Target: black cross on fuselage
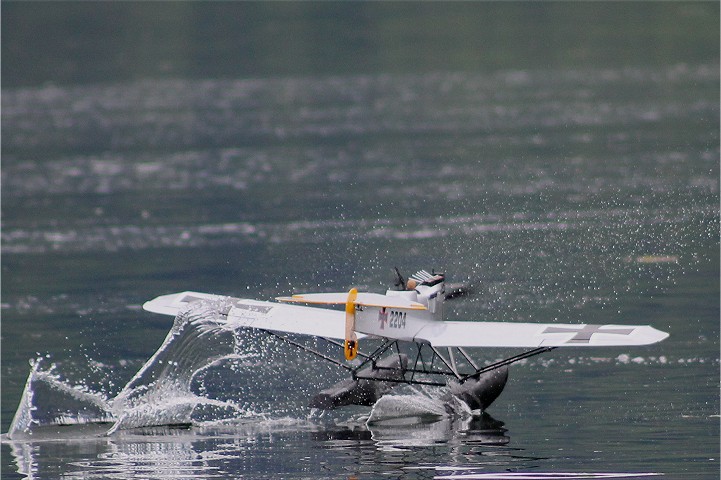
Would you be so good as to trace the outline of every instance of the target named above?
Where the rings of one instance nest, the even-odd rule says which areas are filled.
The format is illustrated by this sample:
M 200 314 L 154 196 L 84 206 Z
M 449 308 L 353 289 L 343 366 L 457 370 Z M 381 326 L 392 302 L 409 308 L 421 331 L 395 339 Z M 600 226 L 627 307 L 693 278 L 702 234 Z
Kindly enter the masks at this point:
M 632 328 L 606 328 L 602 330 L 603 325 L 593 325 L 589 324 L 580 329 L 563 327 L 548 327 L 541 333 L 569 333 L 574 332 L 577 334 L 565 343 L 571 343 L 586 344 L 590 343 L 591 337 L 596 333 L 603 333 L 625 335 L 629 335 L 635 330 Z

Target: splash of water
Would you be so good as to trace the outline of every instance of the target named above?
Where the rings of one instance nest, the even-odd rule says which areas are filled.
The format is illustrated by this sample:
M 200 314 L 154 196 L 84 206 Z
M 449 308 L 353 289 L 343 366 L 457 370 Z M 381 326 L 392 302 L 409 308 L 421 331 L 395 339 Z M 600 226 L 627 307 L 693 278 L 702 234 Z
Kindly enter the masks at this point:
M 173 326 L 162 345 L 127 384 L 118 395 L 111 399 L 82 385 L 71 385 L 55 372 L 55 366 L 45 367 L 42 361 L 34 361 L 20 404 L 7 435 L 10 439 L 31 435 L 34 428 L 55 425 L 100 423 L 113 422 L 108 434 L 123 429 L 148 426 L 201 423 L 205 421 L 216 421 L 227 418 L 244 418 L 255 415 L 233 401 L 215 399 L 203 393 L 202 377 L 209 370 L 232 361 L 246 361 L 258 353 L 243 347 L 247 337 L 226 324 L 219 313 L 228 308 L 220 301 L 195 305 L 177 316 Z
M 243 353 L 241 348 L 243 337 L 226 324 L 219 313 L 228 309 L 222 301 L 211 303 L 202 303 L 177 316 L 173 326 L 162 345 L 122 390 L 113 401 L 113 411 L 117 419 L 110 432 L 121 429 L 152 425 L 183 424 L 193 423 L 195 409 L 215 410 L 218 414 L 243 415 L 245 411 L 232 401 L 220 401 L 198 394 L 193 385 L 195 379 L 209 369 L 227 360 L 244 359 L 253 354 Z
M 81 386 L 72 386 L 63 381 L 55 371 L 55 366 L 43 367 L 43 360 L 39 359 L 31 362 L 31 370 L 24 389 L 21 402 L 11 423 L 8 435 L 9 439 L 30 435 L 34 427 L 50 425 L 62 425 L 109 422 L 113 420 L 109 400 L 102 395 Z
M 33 362 L 22 399 L 7 436 L 11 439 L 29 438 L 46 427 L 71 424 L 78 425 L 109 424 L 101 432 L 109 434 L 135 428 L 174 425 L 202 426 L 239 423 L 256 420 L 266 421 L 267 413 L 244 399 L 228 399 L 225 389 L 229 381 L 237 391 L 240 382 L 248 382 L 247 377 L 233 375 L 233 369 L 242 372 L 250 366 L 257 377 L 257 364 L 267 363 L 270 353 L 263 342 L 258 342 L 258 331 L 234 328 L 221 314 L 230 308 L 226 299 L 212 302 L 197 302 L 176 317 L 173 325 L 162 344 L 117 395 L 111 398 L 84 385 L 72 385 L 57 373 L 55 364 L 47 368 L 42 360 Z M 441 389 L 421 389 L 409 387 L 404 394 L 385 396 L 375 405 L 368 419 L 368 425 L 394 422 L 432 422 L 446 418 L 470 418 L 471 412 L 464 403 Z
M 421 388 L 408 387 L 410 392 L 406 394 L 396 394 L 384 395 L 374 404 L 367 422 L 369 425 L 406 423 L 419 420 L 424 421 L 433 421 L 445 418 L 469 418 L 473 415 L 468 405 L 446 391 L 435 388 Z

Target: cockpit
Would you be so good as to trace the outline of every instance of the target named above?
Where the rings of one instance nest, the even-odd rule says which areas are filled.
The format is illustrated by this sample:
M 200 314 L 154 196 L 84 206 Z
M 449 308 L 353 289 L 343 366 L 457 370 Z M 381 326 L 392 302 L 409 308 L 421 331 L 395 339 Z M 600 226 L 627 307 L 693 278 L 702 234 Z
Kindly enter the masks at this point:
M 396 268 L 397 279 L 395 284 L 396 290 L 389 290 L 387 294 L 398 296 L 402 296 L 412 301 L 418 302 L 424 305 L 435 317 L 442 318 L 442 306 L 445 299 L 445 276 L 441 273 L 429 273 L 424 270 L 419 271 L 411 275 L 406 282 Z M 401 286 L 406 287 L 401 290 Z

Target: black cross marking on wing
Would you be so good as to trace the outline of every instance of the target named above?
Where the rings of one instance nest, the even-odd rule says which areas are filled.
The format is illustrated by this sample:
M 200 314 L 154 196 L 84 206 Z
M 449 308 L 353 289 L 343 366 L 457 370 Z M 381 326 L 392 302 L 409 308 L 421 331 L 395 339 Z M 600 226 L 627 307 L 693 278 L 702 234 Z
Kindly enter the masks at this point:
M 567 333 L 574 332 L 577 334 L 565 343 L 588 344 L 595 333 L 602 333 L 624 335 L 630 335 L 634 330 L 634 328 L 603 328 L 606 326 L 600 325 L 591 325 L 589 324 L 579 329 L 575 328 L 561 327 L 548 327 L 541 333 Z

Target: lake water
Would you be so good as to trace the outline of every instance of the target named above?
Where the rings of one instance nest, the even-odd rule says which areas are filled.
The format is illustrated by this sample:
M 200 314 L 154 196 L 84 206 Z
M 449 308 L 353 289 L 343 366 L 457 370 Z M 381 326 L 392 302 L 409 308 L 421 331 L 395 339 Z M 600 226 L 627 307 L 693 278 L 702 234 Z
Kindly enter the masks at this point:
M 25 5 L 3 4 L 2 177 L 2 478 L 9 478 L 602 478 L 719 478 L 719 115 L 718 8 L 717 3 L 616 5 L 574 4 L 190 4 Z M 142 303 L 160 294 L 193 290 L 266 300 L 291 293 L 359 288 L 382 293 L 392 282 L 394 265 L 407 274 L 423 268 L 444 271 L 450 280 L 471 283 L 474 293 L 449 303 L 448 319 L 536 322 L 648 324 L 671 334 L 663 343 L 639 348 L 559 349 L 512 366 L 505 392 L 481 417 L 449 416 L 367 425 L 368 407 L 351 407 L 321 414 L 306 407 L 310 396 L 344 378 L 336 368 L 254 332 L 227 333 L 211 328 L 201 311 L 190 324 L 202 326 L 171 338 L 143 374 L 134 377 L 164 343 L 174 320 L 142 311 Z M 390 399 L 395 409 L 439 403 L 440 390 L 399 387 Z M 473 350 L 478 362 L 495 361 L 518 350 Z M 128 422 L 106 434 L 123 414 Z

